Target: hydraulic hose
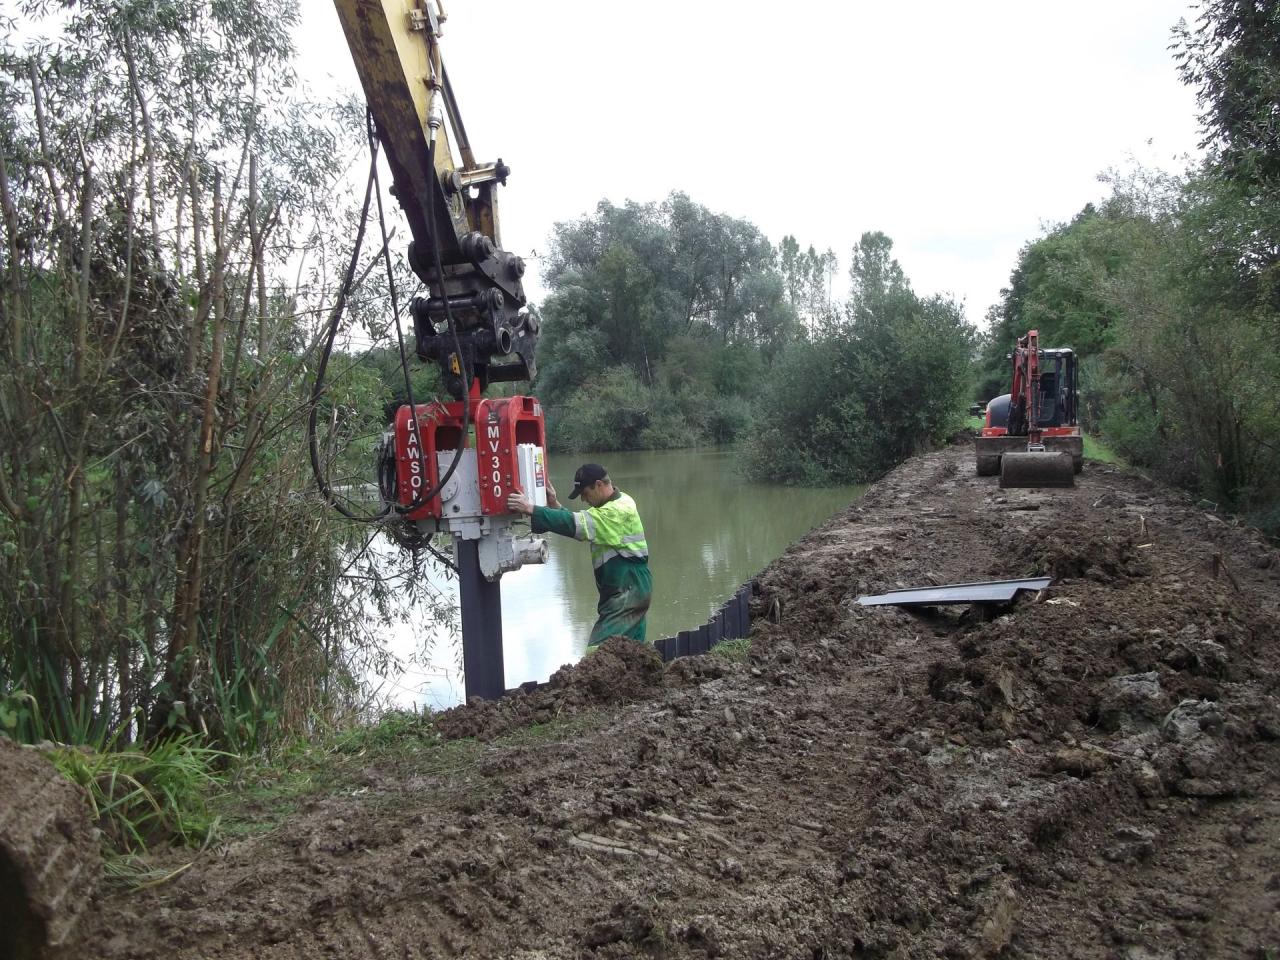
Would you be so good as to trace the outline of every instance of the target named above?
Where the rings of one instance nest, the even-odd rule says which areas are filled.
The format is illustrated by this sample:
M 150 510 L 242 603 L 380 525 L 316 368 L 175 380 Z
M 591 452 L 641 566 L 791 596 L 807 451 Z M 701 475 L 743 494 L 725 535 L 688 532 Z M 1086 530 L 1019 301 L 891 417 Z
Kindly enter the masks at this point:
M 417 493 L 409 505 L 404 506 L 394 503 L 394 463 L 391 478 L 392 495 L 375 515 L 361 515 L 353 512 L 336 498 L 324 474 L 320 461 L 317 427 L 319 401 L 324 392 L 327 368 L 338 328 L 350 293 L 363 244 L 371 200 L 376 193 L 380 227 L 402 371 L 405 380 L 406 396 L 411 412 L 411 424 L 418 447 L 419 468 L 423 476 L 428 476 L 401 326 L 398 298 L 391 262 L 377 166 L 378 143 L 371 113 L 367 113 L 368 133 L 371 161 L 355 244 L 334 307 L 330 315 L 308 406 L 307 436 L 310 461 L 318 489 L 326 501 L 346 518 L 359 522 L 372 523 L 383 521 L 393 511 L 402 515 L 414 512 L 438 495 L 454 474 L 462 458 L 470 425 L 470 376 L 466 377 L 463 404 L 463 417 L 460 444 L 449 467 L 439 482 L 425 494 Z M 429 191 L 427 207 L 427 226 L 437 274 L 443 288 L 443 267 L 435 235 L 434 214 L 434 191 Z M 462 353 L 455 322 L 448 304 L 448 296 L 444 296 L 446 318 L 458 360 L 462 363 Z M 428 149 L 428 166 L 434 172 L 437 122 L 433 127 Z M 427 543 L 426 548 L 440 560 L 456 571 L 456 566 Z M 383 488 L 383 478 L 380 474 L 378 487 Z
M 352 254 L 330 316 L 309 403 L 307 426 L 307 437 L 310 460 L 317 487 L 326 501 L 345 517 L 358 522 L 371 523 L 382 521 L 390 512 L 390 505 L 386 504 L 374 515 L 355 514 L 335 497 L 321 467 L 317 437 L 318 403 L 324 391 L 326 371 L 339 324 L 352 286 L 363 242 L 371 199 L 375 188 L 377 154 L 376 143 L 371 150 L 370 172 L 367 181 L 360 219 Z

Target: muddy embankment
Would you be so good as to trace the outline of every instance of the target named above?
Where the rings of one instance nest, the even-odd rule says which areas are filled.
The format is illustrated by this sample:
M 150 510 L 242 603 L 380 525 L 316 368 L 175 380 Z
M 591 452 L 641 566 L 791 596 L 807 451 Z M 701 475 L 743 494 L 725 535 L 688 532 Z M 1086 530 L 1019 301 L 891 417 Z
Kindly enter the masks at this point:
M 444 769 L 393 756 L 369 765 L 350 789 L 313 797 L 267 832 L 221 845 L 168 885 L 96 900 L 82 924 L 80 955 L 111 957 L 833 957 L 1260 958 L 1280 955 L 1280 705 L 1278 701 L 1280 557 L 1254 533 L 1199 511 L 1179 495 L 1137 476 L 1089 463 L 1074 490 L 1005 492 L 973 475 L 971 450 L 959 446 L 905 463 L 853 506 L 796 544 L 763 575 L 758 614 L 774 606 L 779 622 L 758 618 L 747 664 L 700 656 L 663 667 L 654 655 L 616 642 L 528 698 L 449 712 L 437 724 L 444 735 L 481 737 L 466 763 Z M 1042 574 L 1056 578 L 1052 588 L 987 620 L 961 608 L 925 615 L 855 606 L 858 594 L 905 586 Z M 541 739 L 506 735 L 514 728 L 586 711 L 592 719 L 570 735 Z

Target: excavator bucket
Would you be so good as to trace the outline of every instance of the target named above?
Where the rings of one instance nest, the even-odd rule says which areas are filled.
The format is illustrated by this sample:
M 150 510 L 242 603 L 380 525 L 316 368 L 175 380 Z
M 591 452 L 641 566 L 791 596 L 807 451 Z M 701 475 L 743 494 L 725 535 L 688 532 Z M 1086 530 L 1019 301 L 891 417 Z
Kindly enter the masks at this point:
M 1068 488 L 1074 486 L 1074 470 L 1072 454 L 1065 451 L 1026 452 L 1006 452 L 1000 459 L 1000 488 Z

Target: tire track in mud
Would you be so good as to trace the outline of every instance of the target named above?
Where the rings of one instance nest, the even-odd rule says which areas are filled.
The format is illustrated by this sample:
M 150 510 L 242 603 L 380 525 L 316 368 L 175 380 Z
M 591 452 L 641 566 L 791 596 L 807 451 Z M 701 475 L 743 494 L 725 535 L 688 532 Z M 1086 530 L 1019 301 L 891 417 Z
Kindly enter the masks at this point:
M 368 794 L 322 797 L 275 834 L 235 843 L 166 888 L 95 905 L 96 930 L 116 930 L 102 956 L 905 957 L 1255 957 L 1276 934 L 1274 868 L 1278 647 L 1275 628 L 1280 561 L 1255 535 L 1193 510 L 1185 500 L 1140 478 L 1088 464 L 1076 490 L 1005 492 L 971 475 L 971 451 L 956 447 L 908 462 L 790 550 L 763 574 L 749 664 L 699 657 L 661 667 L 626 646 L 591 657 L 547 695 L 442 717 L 443 728 L 490 737 L 529 721 L 596 708 L 615 691 L 633 701 L 566 741 L 535 746 L 497 739 L 464 774 L 428 776 L 402 763 L 377 772 Z M 925 616 L 853 604 L 859 594 L 906 586 L 1037 574 L 1058 578 L 1051 590 L 990 620 L 953 610 Z M 1228 903 L 1247 903 L 1248 923 L 1219 923 Z

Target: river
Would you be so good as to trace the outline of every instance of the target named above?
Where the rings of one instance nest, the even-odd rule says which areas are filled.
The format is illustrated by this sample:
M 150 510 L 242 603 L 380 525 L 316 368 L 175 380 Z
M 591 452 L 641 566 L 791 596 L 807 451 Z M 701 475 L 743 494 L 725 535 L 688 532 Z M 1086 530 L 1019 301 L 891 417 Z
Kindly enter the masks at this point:
M 617 486 L 637 501 L 651 552 L 654 598 L 647 625 L 650 640 L 701 624 L 742 583 L 778 557 L 790 543 L 861 495 L 862 487 L 800 488 L 746 482 L 736 473 L 733 450 L 703 449 L 550 456 L 550 480 L 564 502 L 576 508 L 578 503 L 567 500 L 576 466 L 587 460 L 605 464 Z M 597 597 L 587 545 L 549 534 L 549 561 L 544 565 L 526 567 L 501 578 L 506 686 L 546 679 L 561 665 L 579 659 L 596 616 Z M 380 699 L 392 706 L 438 709 L 462 703 L 464 686 L 460 664 L 460 641 L 438 636 L 412 617 L 394 628 L 389 648 L 407 667 L 400 675 L 372 682 L 381 685 Z M 429 656 L 421 655 L 424 637 L 432 639 Z M 456 583 L 445 582 L 441 588 L 456 592 Z

